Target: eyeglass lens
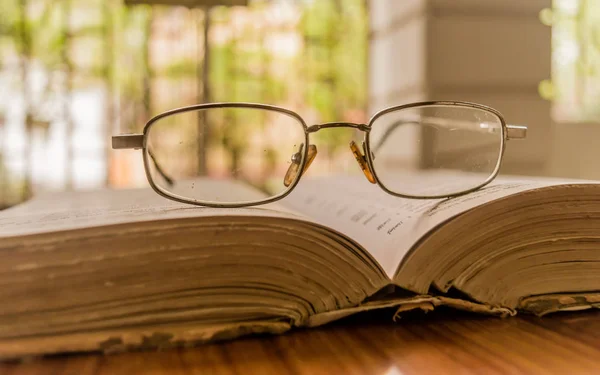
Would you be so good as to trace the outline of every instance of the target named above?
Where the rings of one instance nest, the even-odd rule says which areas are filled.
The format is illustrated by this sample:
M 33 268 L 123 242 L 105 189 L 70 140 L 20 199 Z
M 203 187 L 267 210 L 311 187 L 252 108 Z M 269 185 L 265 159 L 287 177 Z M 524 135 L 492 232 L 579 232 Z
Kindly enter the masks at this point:
M 399 194 L 422 197 L 451 195 L 476 188 L 491 178 L 498 167 L 502 152 L 503 142 L 502 120 L 494 113 L 486 110 L 464 106 L 448 105 L 430 105 L 428 106 L 410 107 L 386 113 L 374 119 L 369 137 L 373 167 L 380 184 L 390 191 Z
M 146 149 L 146 163 L 152 182 L 165 194 L 192 201 L 225 204 L 259 201 L 285 193 L 297 178 L 304 155 L 306 137 L 302 123 L 297 118 L 282 112 L 257 108 L 224 108 L 220 107 L 176 113 L 159 119 L 151 124 L 147 132 Z

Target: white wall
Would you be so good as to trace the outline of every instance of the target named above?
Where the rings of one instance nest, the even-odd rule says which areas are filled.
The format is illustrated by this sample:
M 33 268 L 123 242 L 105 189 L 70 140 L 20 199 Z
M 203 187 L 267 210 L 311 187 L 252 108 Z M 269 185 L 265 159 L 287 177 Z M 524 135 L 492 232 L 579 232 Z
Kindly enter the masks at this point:
M 508 142 L 503 171 L 508 173 L 589 178 L 600 178 L 600 167 L 595 167 L 595 161 L 600 159 L 600 124 L 555 124 L 551 118 L 551 103 L 540 98 L 538 91 L 538 82 L 551 77 L 551 28 L 540 24 L 539 11 L 552 6 L 550 0 L 371 0 L 370 100 L 371 112 L 387 106 L 422 100 L 466 100 L 488 105 L 502 112 L 508 123 L 526 124 L 529 128 L 527 140 Z M 407 138 L 405 142 L 415 141 Z

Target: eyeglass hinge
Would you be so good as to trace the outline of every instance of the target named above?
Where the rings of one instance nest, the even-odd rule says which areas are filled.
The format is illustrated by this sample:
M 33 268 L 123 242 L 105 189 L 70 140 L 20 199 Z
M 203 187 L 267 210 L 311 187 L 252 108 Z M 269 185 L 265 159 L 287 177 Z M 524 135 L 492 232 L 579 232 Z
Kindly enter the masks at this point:
M 517 125 L 507 125 L 507 139 L 522 139 L 526 138 L 527 130 L 527 126 Z
M 139 149 L 143 148 L 144 134 L 121 134 L 123 135 L 112 136 L 112 149 Z

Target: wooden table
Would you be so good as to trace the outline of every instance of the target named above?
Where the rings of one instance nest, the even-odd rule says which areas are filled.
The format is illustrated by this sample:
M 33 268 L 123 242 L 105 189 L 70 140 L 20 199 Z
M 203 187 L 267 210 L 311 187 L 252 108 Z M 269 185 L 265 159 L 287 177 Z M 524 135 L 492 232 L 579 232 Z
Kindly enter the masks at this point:
M 600 374 L 600 311 L 558 314 L 544 318 L 526 317 L 500 319 L 444 311 L 427 315 L 419 314 L 406 317 L 396 324 L 389 322 L 390 315 L 386 312 L 351 318 L 329 326 L 311 330 L 301 330 L 279 337 L 258 337 L 188 349 L 106 355 L 74 355 L 33 360 L 22 363 L 0 364 L 0 374 L 108 375 L 133 374 L 288 374 L 376 374 L 387 375 L 459 373 L 464 374 L 524 373 L 531 374 L 555 373 L 568 374 Z

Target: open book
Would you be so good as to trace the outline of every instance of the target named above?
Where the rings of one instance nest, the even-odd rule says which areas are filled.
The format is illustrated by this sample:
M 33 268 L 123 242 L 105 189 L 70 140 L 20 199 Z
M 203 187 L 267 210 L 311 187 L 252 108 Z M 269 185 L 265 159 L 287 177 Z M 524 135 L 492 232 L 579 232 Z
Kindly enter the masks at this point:
M 481 190 L 458 198 L 442 200 L 413 200 L 394 197 L 356 177 L 334 177 L 322 179 L 304 179 L 292 194 L 277 203 L 246 209 L 217 209 L 188 206 L 167 200 L 149 190 L 96 191 L 42 196 L 0 214 L 0 357 L 11 357 L 73 351 L 113 351 L 187 345 L 257 333 L 281 333 L 296 327 L 315 327 L 360 311 L 394 307 L 397 315 L 412 309 L 430 310 L 443 305 L 476 312 L 506 316 L 522 311 L 542 315 L 550 312 L 600 307 L 600 183 L 499 179 Z M 241 186 L 227 186 L 242 194 L 257 194 Z

